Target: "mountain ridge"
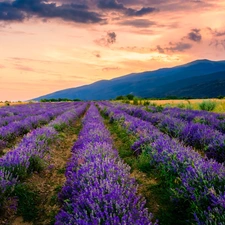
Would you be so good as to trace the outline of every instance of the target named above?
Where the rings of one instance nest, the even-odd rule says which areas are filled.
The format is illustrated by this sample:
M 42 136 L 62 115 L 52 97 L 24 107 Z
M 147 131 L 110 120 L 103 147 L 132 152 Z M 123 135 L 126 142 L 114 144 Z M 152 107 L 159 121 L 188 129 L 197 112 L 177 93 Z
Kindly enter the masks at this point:
M 203 93 L 199 95 L 204 95 L 204 81 L 206 74 L 209 81 L 210 79 L 210 74 L 215 77 L 215 73 L 222 72 L 219 76 L 221 81 L 221 79 L 225 81 L 225 60 L 219 61 L 213 61 L 206 59 L 200 59 L 181 65 L 169 68 L 162 68 L 152 71 L 146 71 L 139 73 L 133 73 L 129 74 L 109 80 L 101 80 L 88 85 L 61 90 L 33 99 L 35 100 L 55 98 L 68 98 L 73 99 L 78 98 L 82 100 L 105 100 L 114 98 L 119 95 L 124 95 L 132 93 L 140 97 L 167 97 L 172 90 L 170 90 L 176 82 L 176 86 L 179 87 L 180 86 L 184 88 L 191 85 L 196 86 L 196 84 L 192 84 L 192 80 L 194 77 L 198 77 L 199 84 L 202 88 Z M 183 92 L 177 88 L 173 95 L 178 96 Z M 225 90 L 222 92 L 220 88 L 220 93 L 217 95 L 225 95 Z M 217 93 L 217 91 L 212 91 L 213 93 Z M 208 82 L 207 87 L 210 85 Z M 189 87 L 190 91 L 192 89 Z

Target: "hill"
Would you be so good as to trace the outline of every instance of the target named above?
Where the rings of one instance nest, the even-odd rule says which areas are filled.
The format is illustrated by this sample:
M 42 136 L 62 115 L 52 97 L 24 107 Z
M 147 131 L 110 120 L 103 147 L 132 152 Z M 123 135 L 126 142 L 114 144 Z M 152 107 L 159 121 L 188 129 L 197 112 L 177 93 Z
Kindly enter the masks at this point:
M 171 68 L 164 68 L 153 71 L 149 71 L 140 73 L 135 73 L 112 79 L 113 80 L 102 80 L 89 85 L 81 86 L 81 87 L 66 89 L 33 99 L 35 100 L 55 98 L 68 98 L 73 99 L 77 98 L 83 100 L 105 100 L 114 98 L 120 95 L 126 95 L 130 93 L 142 97 L 164 97 L 173 95 L 174 96 L 181 97 L 190 96 L 195 98 L 202 97 L 216 97 L 219 95 L 225 95 L 225 61 L 212 61 L 204 59 L 205 60 L 197 60 L 184 65 L 178 66 Z

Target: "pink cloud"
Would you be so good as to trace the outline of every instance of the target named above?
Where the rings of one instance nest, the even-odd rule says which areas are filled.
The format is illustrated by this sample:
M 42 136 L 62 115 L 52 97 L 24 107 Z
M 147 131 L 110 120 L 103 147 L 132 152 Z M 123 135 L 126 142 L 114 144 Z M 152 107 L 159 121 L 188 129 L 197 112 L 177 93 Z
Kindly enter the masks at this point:
M 34 69 L 26 66 L 20 65 L 15 65 L 15 69 L 19 70 L 32 72 L 36 72 Z

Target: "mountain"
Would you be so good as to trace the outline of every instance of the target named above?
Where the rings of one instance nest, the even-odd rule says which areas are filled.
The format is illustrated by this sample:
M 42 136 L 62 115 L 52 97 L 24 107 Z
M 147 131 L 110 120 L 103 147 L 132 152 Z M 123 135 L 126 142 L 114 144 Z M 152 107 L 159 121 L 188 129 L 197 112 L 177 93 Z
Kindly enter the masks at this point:
M 126 95 L 130 93 L 142 97 L 163 97 L 170 96 L 185 97 L 189 96 L 197 98 L 200 97 L 216 97 L 219 95 L 225 95 L 225 61 L 212 61 L 204 59 L 202 60 L 197 60 L 183 65 L 170 68 L 164 68 L 153 71 L 148 71 L 140 73 L 134 73 L 109 80 L 102 80 L 89 85 L 57 91 L 57 92 L 36 98 L 35 100 L 55 98 L 68 98 L 73 99 L 77 98 L 83 100 L 105 100 L 114 98 L 120 95 Z

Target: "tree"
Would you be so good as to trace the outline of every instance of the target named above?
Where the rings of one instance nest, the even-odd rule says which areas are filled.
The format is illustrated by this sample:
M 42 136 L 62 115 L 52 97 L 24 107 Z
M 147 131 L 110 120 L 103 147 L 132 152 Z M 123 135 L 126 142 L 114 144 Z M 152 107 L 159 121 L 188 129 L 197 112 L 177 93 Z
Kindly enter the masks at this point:
M 135 96 L 133 94 L 129 94 L 126 96 L 128 99 L 129 100 L 133 100 Z

